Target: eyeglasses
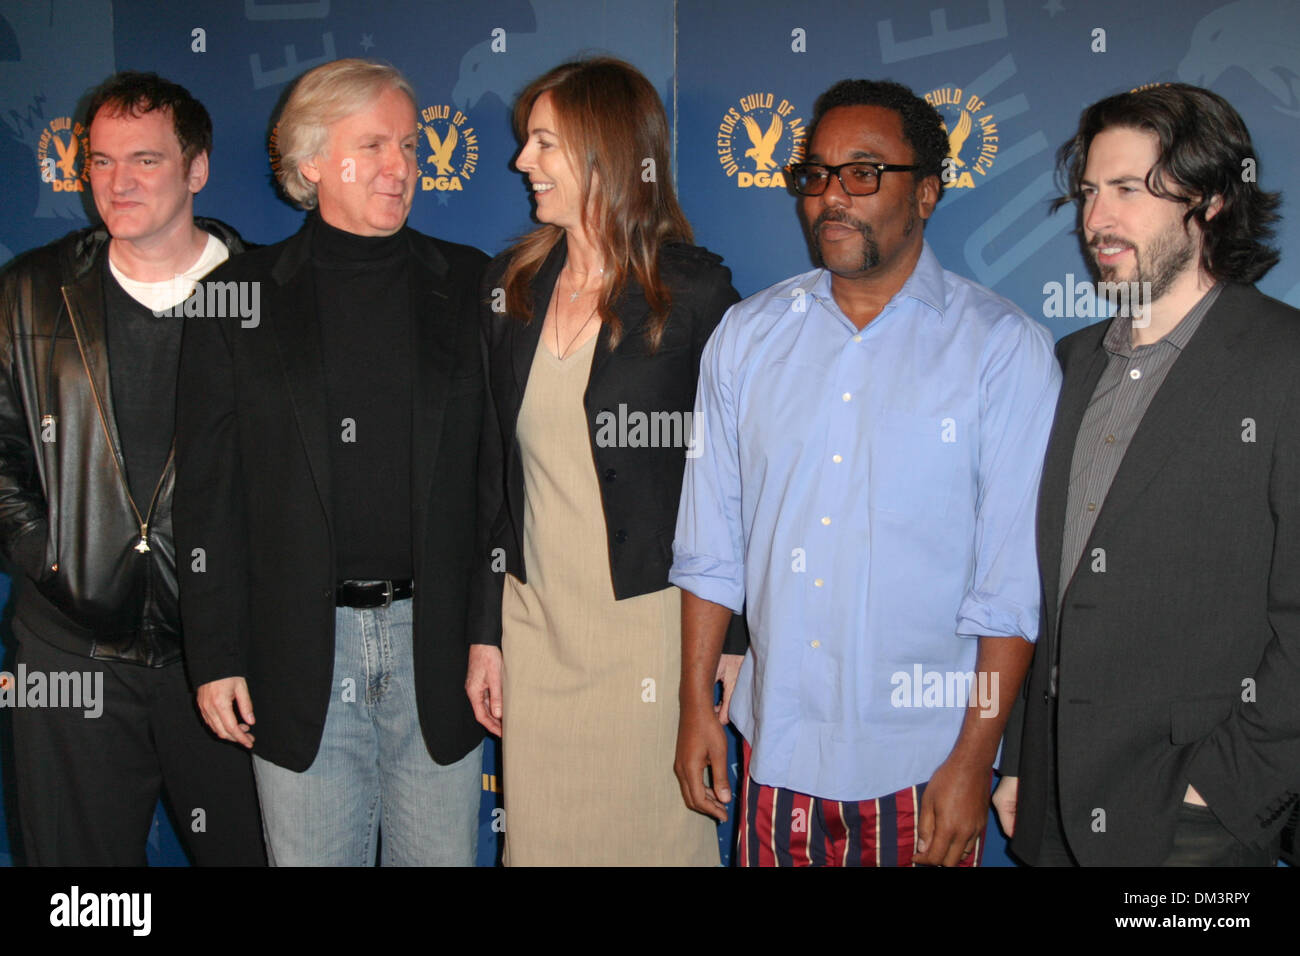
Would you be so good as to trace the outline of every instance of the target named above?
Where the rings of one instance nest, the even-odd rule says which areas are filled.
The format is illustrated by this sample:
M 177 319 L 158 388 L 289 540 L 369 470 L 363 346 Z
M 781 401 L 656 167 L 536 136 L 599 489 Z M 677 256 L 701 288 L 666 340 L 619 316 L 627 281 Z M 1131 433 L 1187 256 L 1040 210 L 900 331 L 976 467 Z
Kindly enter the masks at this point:
M 790 183 L 797 193 L 808 196 L 821 195 L 826 189 L 833 174 L 837 178 L 846 195 L 864 196 L 876 193 L 879 188 L 881 173 L 897 171 L 915 171 L 919 166 L 882 163 L 852 162 L 834 166 L 806 163 L 793 164 L 787 167 Z

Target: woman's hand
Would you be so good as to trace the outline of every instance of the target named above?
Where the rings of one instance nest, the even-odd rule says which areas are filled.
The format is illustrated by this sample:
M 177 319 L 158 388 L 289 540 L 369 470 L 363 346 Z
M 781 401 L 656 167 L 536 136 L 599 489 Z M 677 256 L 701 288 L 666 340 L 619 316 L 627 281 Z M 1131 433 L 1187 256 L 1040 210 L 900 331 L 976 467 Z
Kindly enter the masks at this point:
M 719 722 L 725 726 L 729 721 L 729 703 L 737 681 L 744 655 L 724 654 L 720 656 L 715 682 L 722 682 L 722 694 L 720 703 L 714 706 Z

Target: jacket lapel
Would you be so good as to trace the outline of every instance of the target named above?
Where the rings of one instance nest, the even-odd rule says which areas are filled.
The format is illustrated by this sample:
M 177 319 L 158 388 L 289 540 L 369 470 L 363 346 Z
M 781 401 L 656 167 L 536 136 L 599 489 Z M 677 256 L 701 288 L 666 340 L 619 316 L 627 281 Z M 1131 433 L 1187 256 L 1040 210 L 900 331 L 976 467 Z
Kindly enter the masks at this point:
M 648 306 L 642 291 L 634 279 L 629 278 L 624 290 L 613 306 L 614 312 L 622 322 L 621 338 L 619 347 L 623 348 L 635 338 L 642 335 L 642 329 L 648 317 Z M 596 387 L 613 354 L 609 346 L 611 328 L 603 323 L 598 333 L 595 351 L 592 360 L 584 402 Z
M 1099 323 L 1092 337 L 1092 347 L 1068 372 L 1064 380 L 1043 468 L 1038 518 L 1038 547 L 1040 571 L 1048 613 L 1047 618 L 1054 623 L 1062 583 L 1059 579 L 1070 474 L 1079 428 L 1096 386 L 1107 364 L 1107 354 L 1101 344 L 1107 323 Z
M 411 461 L 413 506 L 417 512 L 422 510 L 429 494 L 439 447 L 449 382 L 454 372 L 459 327 L 453 314 L 453 303 L 447 281 L 449 267 L 445 259 L 431 246 L 424 250 L 412 237 L 409 276 L 413 393 Z
M 100 269 L 90 269 L 73 282 L 63 287 L 64 300 L 69 310 L 70 320 L 84 366 L 88 374 L 98 405 L 97 410 L 122 476 L 126 474 L 111 393 L 104 309 L 103 277 Z M 106 249 L 103 270 L 108 269 Z
M 340 425 L 328 421 L 326 382 L 323 361 L 323 349 L 310 253 L 315 216 L 309 216 L 306 225 L 286 247 L 272 270 L 271 301 L 267 303 L 266 313 L 273 317 L 272 326 L 299 430 L 322 507 L 332 531 L 331 466 L 329 452 L 329 429 Z
M 1174 363 L 1153 399 L 1136 432 L 1107 494 L 1093 531 L 1094 537 L 1122 518 L 1125 511 L 1146 490 L 1175 449 L 1199 442 L 1198 435 L 1206 410 L 1212 407 L 1224 383 L 1232 377 L 1233 349 L 1244 330 L 1243 324 L 1253 313 L 1241 304 L 1241 295 L 1247 288 L 1229 286 L 1223 290 L 1191 340 Z
M 533 308 L 533 318 L 526 324 L 513 319 L 509 324 L 510 346 L 516 385 L 516 413 L 521 405 L 547 313 L 551 296 L 567 256 L 567 242 L 562 238 L 552 250 L 537 272 L 531 284 Z

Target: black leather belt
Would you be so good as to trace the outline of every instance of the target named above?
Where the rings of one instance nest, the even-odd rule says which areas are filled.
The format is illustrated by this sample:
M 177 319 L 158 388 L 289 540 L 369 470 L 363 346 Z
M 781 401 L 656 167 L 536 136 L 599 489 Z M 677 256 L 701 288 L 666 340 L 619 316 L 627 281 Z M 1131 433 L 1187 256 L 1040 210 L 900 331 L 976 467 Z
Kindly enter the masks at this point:
M 336 588 L 336 606 L 358 608 L 362 609 L 389 606 L 395 601 L 410 598 L 413 594 L 413 582 L 409 579 L 402 581 L 362 581 L 352 580 L 340 582 Z

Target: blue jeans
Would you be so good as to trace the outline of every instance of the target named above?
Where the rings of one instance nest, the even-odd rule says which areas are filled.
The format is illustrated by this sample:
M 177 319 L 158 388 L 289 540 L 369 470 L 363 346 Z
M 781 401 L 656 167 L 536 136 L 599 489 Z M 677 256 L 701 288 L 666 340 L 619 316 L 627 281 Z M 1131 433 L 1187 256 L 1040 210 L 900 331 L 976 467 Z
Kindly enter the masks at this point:
M 414 683 L 412 636 L 412 598 L 374 609 L 336 609 L 334 672 L 326 721 L 318 755 L 306 772 L 294 772 L 254 756 L 254 769 L 262 812 L 269 862 L 279 866 L 373 866 L 382 831 L 382 866 L 473 866 L 476 858 L 481 771 L 482 743 L 454 765 L 441 766 L 430 757 L 419 725 Z

